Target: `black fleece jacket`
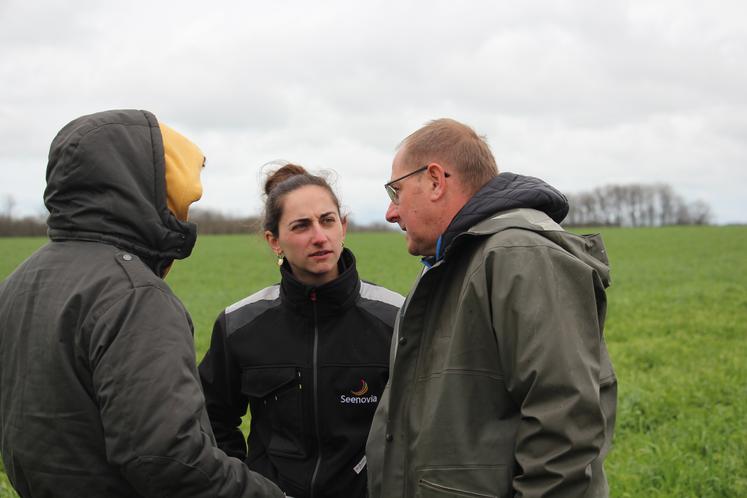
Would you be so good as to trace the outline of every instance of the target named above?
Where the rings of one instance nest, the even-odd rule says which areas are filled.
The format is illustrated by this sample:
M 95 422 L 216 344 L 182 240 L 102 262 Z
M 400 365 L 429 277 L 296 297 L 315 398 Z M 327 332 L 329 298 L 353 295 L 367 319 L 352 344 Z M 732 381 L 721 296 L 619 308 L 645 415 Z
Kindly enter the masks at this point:
M 211 422 L 220 447 L 231 455 L 245 460 L 249 467 L 270 478 L 293 498 L 364 497 L 366 488 L 364 448 L 372 417 L 388 378 L 388 359 L 392 329 L 396 314 L 403 301 L 402 296 L 359 279 L 352 253 L 345 248 L 341 258 L 341 275 L 335 280 L 318 287 L 305 286 L 293 276 L 286 263 L 281 269 L 282 283 L 267 288 L 227 308 L 216 320 L 210 349 L 199 367 Z M 248 449 L 239 427 L 248 405 L 252 413 Z

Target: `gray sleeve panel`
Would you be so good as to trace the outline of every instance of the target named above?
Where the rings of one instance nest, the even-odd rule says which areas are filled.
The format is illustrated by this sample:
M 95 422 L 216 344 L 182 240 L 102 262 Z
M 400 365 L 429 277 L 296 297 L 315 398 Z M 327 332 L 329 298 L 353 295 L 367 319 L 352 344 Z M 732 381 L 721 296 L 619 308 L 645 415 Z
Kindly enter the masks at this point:
M 383 287 L 361 281 L 359 306 L 376 317 L 384 322 L 391 327 L 393 327 L 396 316 L 400 308 L 404 302 L 404 297 L 397 293 Z
M 232 333 L 246 325 L 252 321 L 267 310 L 280 304 L 279 294 L 280 290 L 280 285 L 273 285 L 247 297 L 229 306 L 225 310 L 226 324 L 226 336 L 229 337 Z
M 363 281 L 361 281 L 360 294 L 363 299 L 383 302 L 395 307 L 400 308 L 404 302 L 404 297 L 401 295 L 395 292 L 380 286 Z

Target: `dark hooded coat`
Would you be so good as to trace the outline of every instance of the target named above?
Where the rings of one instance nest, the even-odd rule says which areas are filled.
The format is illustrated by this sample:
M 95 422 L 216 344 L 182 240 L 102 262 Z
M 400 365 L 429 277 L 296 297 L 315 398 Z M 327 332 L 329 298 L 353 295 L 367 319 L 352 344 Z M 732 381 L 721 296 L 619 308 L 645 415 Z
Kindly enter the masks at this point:
M 50 149 L 45 197 L 51 241 L 36 252 L 0 285 L 0 426 L 2 459 L 10 481 L 22 497 L 239 497 L 284 496 L 275 486 L 216 448 L 196 370 L 191 320 L 183 306 L 160 277 L 173 260 L 188 256 L 195 242 L 196 226 L 177 220 L 167 208 L 163 140 L 156 117 L 145 111 L 107 111 L 79 118 L 61 129 Z

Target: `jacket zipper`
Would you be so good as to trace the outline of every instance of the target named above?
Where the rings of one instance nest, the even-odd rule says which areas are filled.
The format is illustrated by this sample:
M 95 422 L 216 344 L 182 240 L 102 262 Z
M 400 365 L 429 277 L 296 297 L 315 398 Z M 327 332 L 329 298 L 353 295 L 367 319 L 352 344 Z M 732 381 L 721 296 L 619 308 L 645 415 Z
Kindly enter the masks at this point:
M 315 466 L 310 485 L 310 498 L 314 498 L 315 494 L 315 484 L 321 464 L 322 454 L 322 449 L 319 425 L 318 392 L 318 337 L 319 333 L 318 329 L 317 316 L 316 291 L 312 290 L 309 297 L 312 302 L 314 326 L 313 364 L 313 393 L 314 411 L 315 431 L 317 447 L 317 457 Z

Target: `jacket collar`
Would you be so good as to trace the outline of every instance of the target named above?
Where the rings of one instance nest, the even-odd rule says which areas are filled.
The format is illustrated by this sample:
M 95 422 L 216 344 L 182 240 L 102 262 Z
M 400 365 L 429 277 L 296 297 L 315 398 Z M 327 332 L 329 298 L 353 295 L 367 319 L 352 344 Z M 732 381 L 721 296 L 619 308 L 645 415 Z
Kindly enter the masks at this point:
M 338 265 L 340 275 L 334 280 L 319 286 L 310 286 L 299 281 L 293 274 L 287 260 L 280 269 L 281 273 L 280 293 L 282 304 L 291 306 L 294 311 L 306 316 L 311 316 L 314 312 L 314 304 L 316 308 L 317 318 L 338 314 L 349 307 L 355 304 L 360 288 L 360 281 L 357 272 L 355 258 L 352 252 L 346 248 L 342 253 Z
M 467 231 L 472 227 L 487 217 L 503 211 L 521 208 L 531 208 L 545 213 L 556 222 L 562 221 L 568 213 L 569 206 L 566 197 L 556 189 L 538 178 L 506 172 L 496 176 L 480 189 L 462 208 L 454 217 L 444 233 L 438 238 L 435 256 L 423 258 L 422 262 L 428 267 L 432 266 L 445 257 L 459 235 Z

